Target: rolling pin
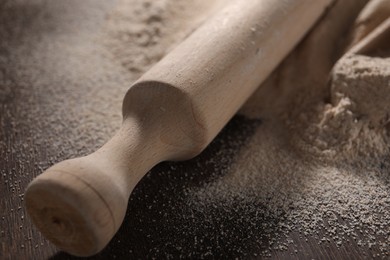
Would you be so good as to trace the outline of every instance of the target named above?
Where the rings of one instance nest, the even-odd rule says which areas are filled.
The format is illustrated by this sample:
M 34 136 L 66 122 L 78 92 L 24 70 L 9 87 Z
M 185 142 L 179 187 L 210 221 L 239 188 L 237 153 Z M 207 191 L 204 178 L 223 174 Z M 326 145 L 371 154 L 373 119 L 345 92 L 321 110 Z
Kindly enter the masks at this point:
M 89 256 L 97 253 L 107 245 L 119 228 L 124 218 L 130 194 L 142 177 L 157 163 L 168 160 L 184 160 L 196 156 L 206 147 L 246 100 L 296 45 L 320 17 L 332 0 L 232 0 L 146 73 L 130 87 L 124 98 L 122 109 L 123 123 L 118 133 L 97 151 L 84 157 L 67 160 L 52 166 L 32 181 L 27 188 L 25 196 L 27 210 L 33 222 L 48 240 L 64 251 L 77 256 Z

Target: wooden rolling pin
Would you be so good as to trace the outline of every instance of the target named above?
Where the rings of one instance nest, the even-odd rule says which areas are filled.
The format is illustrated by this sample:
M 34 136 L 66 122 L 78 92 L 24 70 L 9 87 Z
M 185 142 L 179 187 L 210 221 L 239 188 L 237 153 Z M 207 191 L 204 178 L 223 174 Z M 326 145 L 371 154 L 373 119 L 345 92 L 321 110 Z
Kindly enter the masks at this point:
M 148 170 L 158 163 L 165 160 L 182 160 L 191 158 L 200 153 L 211 141 L 247 99 L 303 37 L 333 0 L 233 0 L 206 22 L 130 87 L 123 101 L 123 125 L 117 134 L 99 150 L 88 156 L 64 161 L 55 165 L 48 169 L 29 184 L 25 195 L 27 210 L 33 222 L 47 238 L 61 249 L 73 255 L 84 256 L 92 255 L 103 249 L 112 238 L 120 226 L 124 218 L 130 194 L 135 186 Z

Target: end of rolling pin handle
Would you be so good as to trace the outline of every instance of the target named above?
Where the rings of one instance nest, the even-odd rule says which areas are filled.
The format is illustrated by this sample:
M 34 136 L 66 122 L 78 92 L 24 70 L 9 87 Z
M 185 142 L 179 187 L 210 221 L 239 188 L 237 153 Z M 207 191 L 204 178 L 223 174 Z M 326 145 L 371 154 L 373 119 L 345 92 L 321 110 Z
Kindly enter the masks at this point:
M 127 200 L 120 193 L 115 183 L 99 168 L 99 164 L 87 157 L 82 157 L 61 162 L 48 169 L 31 182 L 27 188 L 25 195 L 27 211 L 32 221 L 46 238 L 60 249 L 73 255 L 80 256 L 90 256 L 100 251 L 111 239 L 119 227 L 127 205 Z
M 187 116 L 193 114 L 191 105 L 186 94 L 171 85 L 160 82 L 151 82 L 139 81 L 128 90 L 123 105 L 123 124 L 118 133 L 99 150 L 87 156 L 63 161 L 51 167 L 31 182 L 27 188 L 25 198 L 27 211 L 33 222 L 48 240 L 64 251 L 77 256 L 91 256 L 102 250 L 109 242 L 122 224 L 126 211 L 129 197 L 133 189 L 142 177 L 155 165 L 161 161 L 187 159 L 192 157 L 199 153 L 207 144 L 202 131 L 195 120 Z
M 32 181 L 27 188 L 25 195 L 25 199 L 27 211 L 34 224 L 49 241 L 56 245 L 60 249 L 75 256 L 91 256 L 102 250 L 109 242 L 122 224 L 126 211 L 129 197 L 131 192 L 143 175 L 160 160 L 159 153 L 152 157 L 149 153 L 149 149 L 159 148 L 152 135 L 146 134 L 134 119 L 125 119 L 119 132 L 101 148 L 88 156 L 67 160 L 52 166 Z

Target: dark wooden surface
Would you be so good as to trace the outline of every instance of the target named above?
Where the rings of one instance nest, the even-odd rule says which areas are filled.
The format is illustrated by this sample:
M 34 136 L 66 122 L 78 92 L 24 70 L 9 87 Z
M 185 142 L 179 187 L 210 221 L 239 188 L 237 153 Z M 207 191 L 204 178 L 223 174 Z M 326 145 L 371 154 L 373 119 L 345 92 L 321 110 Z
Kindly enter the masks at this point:
M 163 163 L 157 166 L 139 183 L 130 200 L 126 217 L 124 223 L 115 237 L 104 251 L 91 259 L 111 259 L 180 258 L 190 258 L 243 259 L 262 258 L 259 253 L 269 246 L 267 241 L 255 242 L 256 235 L 260 236 L 263 231 L 244 219 L 257 213 L 244 205 L 237 205 L 236 210 L 217 208 L 209 218 L 199 214 L 186 204 L 184 192 L 189 188 L 199 186 L 217 177 L 214 171 L 215 165 L 223 161 L 227 169 L 231 161 L 225 158 L 234 158 L 234 154 L 246 142 L 246 138 L 237 141 L 235 146 L 226 147 L 224 140 L 235 138 L 238 132 L 246 131 L 248 138 L 256 127 L 261 127 L 261 123 L 237 115 L 204 153 L 191 161 L 176 163 Z M 75 258 L 57 250 L 45 240 L 33 226 L 26 215 L 23 203 L 23 190 L 31 179 L 41 171 L 39 164 L 43 162 L 32 158 L 27 167 L 18 160 L 26 160 L 6 152 L 14 145 L 10 143 L 8 147 L 2 147 L 2 154 L 7 156 L 1 165 L 3 177 L 1 196 L 2 219 L 1 226 L 1 258 L 10 259 L 42 259 L 46 258 L 57 259 L 71 259 Z M 353 239 L 339 247 L 333 242 L 319 244 L 315 237 L 306 237 L 293 231 L 289 236 L 295 246 L 282 251 L 270 251 L 270 259 L 369 259 L 379 252 L 374 249 L 358 246 Z M 3 125 L 2 133 L 9 131 L 5 138 L 10 141 L 14 138 L 21 140 L 14 131 Z M 264 222 L 273 223 L 278 220 L 265 217 L 257 217 L 259 227 Z M 36 158 L 45 158 L 44 149 L 38 149 Z M 219 232 L 226 232 L 223 237 L 218 236 Z M 219 174 L 225 174 L 222 168 Z
M 0 259 L 74 259 L 65 253 L 59 251 L 41 236 L 29 220 L 24 207 L 24 191 L 28 183 L 50 165 L 67 158 L 89 153 L 105 142 L 118 126 L 120 111 L 120 104 L 114 106 L 115 115 L 106 112 L 97 110 L 107 102 L 119 102 L 126 87 L 121 79 L 106 77 L 102 80 L 93 81 L 92 86 L 69 80 L 65 74 L 57 75 L 58 67 L 42 50 L 36 50 L 47 35 L 58 29 L 66 32 L 67 28 L 63 23 L 77 22 L 75 17 L 86 15 L 89 11 L 81 4 L 74 0 L 70 8 L 52 10 L 50 6 L 30 5 L 20 6 L 1 14 L 0 71 L 0 215 Z M 233 208 L 216 208 L 209 217 L 204 215 L 192 208 L 185 199 L 185 190 L 210 182 L 219 175 L 225 174 L 235 155 L 257 128 L 262 127 L 261 120 L 251 120 L 241 116 L 236 116 L 210 146 L 200 156 L 187 162 L 163 163 L 157 166 L 139 183 L 131 197 L 124 223 L 117 234 L 105 250 L 92 259 L 205 258 L 228 259 L 236 258 L 243 259 L 262 258 L 259 252 L 268 247 L 267 240 L 254 243 L 256 237 L 262 234 L 261 224 L 279 221 L 259 215 L 257 223 L 247 221 L 245 216 L 257 215 L 256 211 L 242 203 Z M 339 247 L 333 242 L 319 244 L 315 237 L 306 237 L 292 231 L 289 235 L 295 246 L 282 251 L 270 251 L 271 259 L 369 259 L 379 253 L 375 248 L 361 247 L 352 239 Z M 34 34 L 33 42 L 22 45 L 17 43 L 26 35 Z M 57 48 L 58 59 L 65 58 L 69 55 L 66 49 Z M 90 72 L 78 71 L 78 80 L 88 80 Z M 24 30 L 9 24 L 17 16 Z M 46 25 L 43 30 L 37 30 L 36 19 L 41 19 Z M 104 115 L 91 118 L 84 110 L 97 109 L 91 113 Z M 60 16 L 61 12 L 74 14 L 70 21 L 66 20 L 66 15 Z M 99 25 L 89 24 L 84 27 L 80 24 L 80 30 Z M 69 41 L 69 47 L 74 39 L 65 38 L 57 41 Z M 117 83 L 107 88 L 107 82 L 113 80 Z M 107 8 L 102 1 L 97 1 L 102 9 Z M 38 57 L 33 57 L 37 52 L 44 53 Z M 43 73 L 48 80 L 40 80 Z M 87 64 L 100 62 L 93 59 Z M 236 142 L 226 142 L 236 137 Z M 76 60 L 70 60 L 71 68 Z M 113 90 L 116 85 L 121 90 Z
M 184 193 L 186 189 L 199 186 L 215 178 L 214 165 L 223 161 L 227 168 L 230 163 L 229 158 L 234 158 L 234 154 L 247 140 L 237 140 L 236 146 L 226 147 L 224 140 L 236 137 L 238 132 L 246 131 L 248 138 L 256 127 L 261 127 L 261 122 L 249 120 L 239 116 L 234 118 L 207 150 L 195 159 L 180 163 L 163 163 L 157 166 L 139 183 L 130 200 L 126 217 L 124 223 L 110 244 L 103 252 L 91 259 L 121 259 L 170 258 L 175 259 L 180 257 L 187 258 L 245 259 L 260 258 L 259 253 L 269 246 L 266 240 L 254 243 L 256 235 L 260 236 L 262 231 L 244 218 L 256 214 L 243 205 L 237 205 L 236 210 L 217 208 L 209 218 L 199 214 L 186 204 Z M 1 259 L 46 259 L 73 259 L 74 257 L 58 251 L 38 233 L 26 215 L 23 203 L 23 191 L 30 180 L 42 170 L 39 166 L 46 156 L 43 148 L 38 148 L 34 158 L 27 158 L 8 153 L 6 149 L 11 149 L 16 145 L 11 143 L 6 147 L 2 147 L 3 160 L 1 166 L 3 176 L 1 195 Z M 289 236 L 295 246 L 282 251 L 270 251 L 270 259 L 369 259 L 379 252 L 374 249 L 358 246 L 355 240 L 351 240 L 339 247 L 333 242 L 319 244 L 315 237 L 306 237 L 294 231 Z M 19 137 L 16 132 L 3 125 L 2 132 L 8 142 L 17 139 L 24 140 L 25 136 Z M 265 222 L 272 223 L 279 220 L 257 217 L 259 226 Z M 19 160 L 31 160 L 27 166 Z M 225 236 L 219 237 L 219 232 L 225 232 Z M 225 174 L 223 168 L 219 174 Z M 26 149 L 31 149 L 27 144 Z

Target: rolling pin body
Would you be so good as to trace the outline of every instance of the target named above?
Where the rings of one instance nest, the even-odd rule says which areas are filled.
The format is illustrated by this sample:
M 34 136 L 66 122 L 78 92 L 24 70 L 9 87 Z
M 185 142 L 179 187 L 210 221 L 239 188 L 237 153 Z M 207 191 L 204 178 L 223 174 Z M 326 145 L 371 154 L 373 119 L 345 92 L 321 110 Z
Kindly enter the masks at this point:
M 107 144 L 91 155 L 62 162 L 51 167 L 33 181 L 28 187 L 26 193 L 26 201 L 27 209 L 33 221 L 46 237 L 60 248 L 74 255 L 87 256 L 99 252 L 111 239 L 119 228 L 125 215 L 129 196 L 137 183 L 155 164 L 165 160 L 180 160 L 190 158 L 200 153 L 211 141 L 246 100 L 302 38 L 332 1 L 328 0 L 285 0 L 281 1 L 267 0 L 248 1 L 237 0 L 230 3 L 199 28 L 182 43 L 147 72 L 128 90 L 123 103 L 123 124 L 121 129 Z

